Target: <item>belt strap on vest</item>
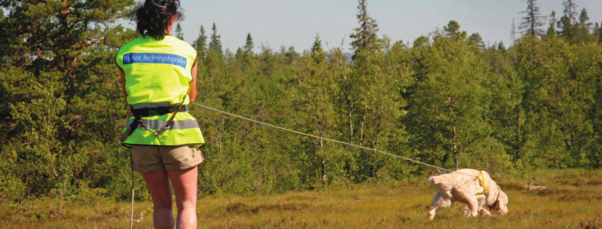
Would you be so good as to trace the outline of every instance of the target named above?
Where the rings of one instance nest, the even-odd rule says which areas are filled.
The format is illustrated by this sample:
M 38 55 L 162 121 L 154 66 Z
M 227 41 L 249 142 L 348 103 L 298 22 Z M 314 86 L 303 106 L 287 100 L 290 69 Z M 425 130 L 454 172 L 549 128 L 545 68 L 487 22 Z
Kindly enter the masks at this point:
M 121 142 L 125 142 L 125 141 L 134 131 L 139 125 L 145 130 L 149 131 L 155 135 L 155 136 L 159 136 L 164 130 L 174 122 L 173 120 L 178 112 L 188 112 L 188 107 L 183 104 L 187 96 L 186 94 L 179 106 L 151 108 L 134 109 L 130 107 L 134 117 L 134 120 L 131 125 L 127 127 L 126 131 L 119 138 Z M 156 131 L 153 131 L 146 126 L 142 121 L 142 117 L 152 116 L 157 115 L 162 115 L 173 112 L 170 118 L 163 127 Z
M 186 105 L 181 106 L 176 105 L 176 106 L 165 107 L 147 108 L 135 109 L 131 109 L 132 112 L 135 117 L 137 115 L 141 117 L 155 116 L 162 115 L 170 113 L 179 112 L 188 112 L 188 106 Z

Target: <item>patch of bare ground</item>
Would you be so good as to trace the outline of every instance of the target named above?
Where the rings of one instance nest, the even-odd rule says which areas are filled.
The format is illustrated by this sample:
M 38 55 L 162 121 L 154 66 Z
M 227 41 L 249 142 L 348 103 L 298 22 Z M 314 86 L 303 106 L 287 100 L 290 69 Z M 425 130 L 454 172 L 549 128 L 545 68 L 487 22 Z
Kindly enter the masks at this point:
M 246 214 L 257 214 L 261 212 L 278 211 L 297 211 L 306 209 L 312 206 L 310 204 L 302 203 L 298 204 L 296 203 L 274 204 L 261 204 L 256 206 L 252 206 L 244 203 L 239 202 L 235 202 L 227 205 L 226 207 L 226 211 L 231 213 Z
M 302 196 L 298 195 L 300 196 L 293 196 L 285 198 L 286 201 L 314 201 L 318 199 L 314 197 Z

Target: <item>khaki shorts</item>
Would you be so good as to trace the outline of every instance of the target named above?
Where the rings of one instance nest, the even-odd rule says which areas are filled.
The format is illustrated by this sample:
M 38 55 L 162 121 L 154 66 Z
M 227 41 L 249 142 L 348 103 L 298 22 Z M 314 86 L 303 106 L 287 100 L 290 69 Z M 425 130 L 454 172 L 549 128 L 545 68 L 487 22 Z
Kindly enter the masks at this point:
M 188 146 L 132 146 L 132 157 L 134 170 L 143 173 L 154 171 L 164 167 L 167 170 L 187 169 L 196 166 L 201 163 L 204 159 L 200 150 L 194 147 Z

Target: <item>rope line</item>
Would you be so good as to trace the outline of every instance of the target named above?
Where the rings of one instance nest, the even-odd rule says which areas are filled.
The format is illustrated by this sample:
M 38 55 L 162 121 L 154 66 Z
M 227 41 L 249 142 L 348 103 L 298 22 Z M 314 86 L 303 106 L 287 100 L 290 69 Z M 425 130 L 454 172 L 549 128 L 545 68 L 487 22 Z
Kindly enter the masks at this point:
M 350 146 L 364 149 L 380 153 L 405 160 L 413 162 L 419 164 L 430 167 L 443 170 L 449 172 L 453 172 L 449 170 L 441 167 L 440 167 L 422 162 L 409 158 L 390 153 L 367 147 L 341 141 L 322 137 L 293 130 L 288 129 L 270 124 L 248 118 L 223 111 L 212 108 L 198 104 L 192 102 L 192 104 L 205 109 L 213 111 L 232 116 L 238 118 L 257 123 L 263 125 L 282 130 L 306 136 L 320 139 L 328 141 L 342 144 Z

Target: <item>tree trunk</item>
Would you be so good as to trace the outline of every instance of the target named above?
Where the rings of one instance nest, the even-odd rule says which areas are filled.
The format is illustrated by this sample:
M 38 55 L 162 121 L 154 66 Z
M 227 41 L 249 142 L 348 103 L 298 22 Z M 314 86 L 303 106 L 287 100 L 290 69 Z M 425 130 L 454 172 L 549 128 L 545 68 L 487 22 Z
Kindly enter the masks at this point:
M 459 153 L 457 145 L 457 141 L 456 124 L 457 121 L 455 117 L 454 116 L 454 98 L 450 97 L 448 97 L 448 99 L 450 102 L 450 116 L 451 114 L 453 120 L 452 123 L 452 131 L 453 135 L 452 139 L 453 143 L 453 156 L 456 169 L 458 169 L 459 165 L 458 160 Z
M 521 147 L 520 138 L 520 105 L 518 102 L 518 97 L 515 99 L 517 100 L 516 103 L 516 158 L 513 159 L 518 160 L 520 157 L 521 159 L 520 150 L 520 145 Z

